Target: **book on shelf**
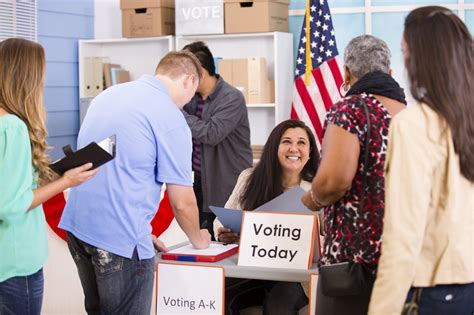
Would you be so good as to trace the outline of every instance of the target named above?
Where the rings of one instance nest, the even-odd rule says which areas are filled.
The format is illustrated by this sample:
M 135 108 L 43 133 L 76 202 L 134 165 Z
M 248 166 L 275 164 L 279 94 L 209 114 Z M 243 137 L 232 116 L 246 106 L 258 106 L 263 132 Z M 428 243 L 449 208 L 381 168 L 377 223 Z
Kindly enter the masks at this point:
M 121 68 L 120 64 L 107 63 L 103 63 L 103 68 L 104 86 L 106 88 L 112 86 L 112 80 L 111 69 L 114 68 Z
M 122 68 L 111 68 L 111 73 L 112 85 L 128 82 L 130 81 L 130 76 L 129 71 L 126 70 Z

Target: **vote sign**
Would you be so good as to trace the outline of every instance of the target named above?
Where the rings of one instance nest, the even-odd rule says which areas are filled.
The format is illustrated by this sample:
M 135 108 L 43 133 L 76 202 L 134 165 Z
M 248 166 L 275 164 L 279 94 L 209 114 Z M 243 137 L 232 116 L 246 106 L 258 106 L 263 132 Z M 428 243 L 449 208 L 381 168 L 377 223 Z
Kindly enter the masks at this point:
M 224 7 L 223 0 L 175 0 L 175 15 L 176 35 L 216 34 L 224 34 Z
M 224 271 L 222 267 L 216 267 L 192 265 L 187 265 L 167 263 L 159 263 L 157 269 L 157 314 L 161 315 L 180 314 L 197 314 L 220 315 L 224 314 L 224 305 L 223 301 L 224 289 Z
M 258 212 L 244 211 L 240 242 L 238 265 L 277 268 L 300 269 L 308 269 L 312 262 L 312 255 L 313 245 L 315 238 L 317 223 L 316 215 L 308 214 Z

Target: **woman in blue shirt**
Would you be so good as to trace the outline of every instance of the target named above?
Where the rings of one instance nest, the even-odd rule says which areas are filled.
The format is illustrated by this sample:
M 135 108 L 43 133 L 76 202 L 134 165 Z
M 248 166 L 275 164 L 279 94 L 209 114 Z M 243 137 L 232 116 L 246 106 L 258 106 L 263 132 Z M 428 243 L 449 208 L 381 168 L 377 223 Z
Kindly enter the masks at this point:
M 41 45 L 27 40 L 10 38 L 0 43 L 0 255 L 0 314 L 40 314 L 43 294 L 43 277 L 42 268 L 47 256 L 46 224 L 41 204 L 56 194 L 70 187 L 76 186 L 94 176 L 98 169 L 90 170 L 93 164 L 89 163 L 66 172 L 62 177 L 54 179 L 46 152 L 45 109 L 42 102 L 45 73 L 45 54 Z

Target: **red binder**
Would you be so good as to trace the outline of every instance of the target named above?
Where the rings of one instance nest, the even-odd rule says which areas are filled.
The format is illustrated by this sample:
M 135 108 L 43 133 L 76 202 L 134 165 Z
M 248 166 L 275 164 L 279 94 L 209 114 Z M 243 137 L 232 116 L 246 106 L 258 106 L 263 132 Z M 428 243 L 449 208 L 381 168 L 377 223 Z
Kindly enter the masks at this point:
M 192 262 L 216 262 L 228 257 L 232 256 L 238 252 L 238 246 L 231 244 L 227 245 L 219 244 L 221 246 L 229 246 L 229 249 L 221 252 L 217 254 L 205 254 L 206 250 L 202 250 L 204 254 L 200 254 L 196 253 L 191 254 L 183 252 L 184 253 L 179 253 L 179 249 L 171 251 L 177 251 L 173 253 L 172 252 L 162 253 L 161 258 L 165 260 L 185 261 Z M 212 243 L 211 246 L 214 244 L 216 243 Z

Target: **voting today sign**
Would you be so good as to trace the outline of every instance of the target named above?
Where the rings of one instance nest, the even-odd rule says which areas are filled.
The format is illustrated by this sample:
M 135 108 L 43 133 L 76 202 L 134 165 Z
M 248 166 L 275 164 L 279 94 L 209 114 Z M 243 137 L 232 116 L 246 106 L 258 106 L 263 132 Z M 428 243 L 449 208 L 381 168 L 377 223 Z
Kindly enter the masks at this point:
M 157 269 L 157 314 L 161 315 L 180 314 L 195 314 L 220 315 L 224 314 L 224 304 L 223 300 L 224 292 L 224 271 L 222 267 L 217 267 L 163 263 L 159 263 Z
M 240 243 L 238 265 L 243 266 L 251 266 L 277 268 L 300 269 L 308 269 L 312 262 L 312 257 L 313 245 L 317 231 L 317 220 L 316 215 L 308 214 L 256 212 L 244 211 Z

